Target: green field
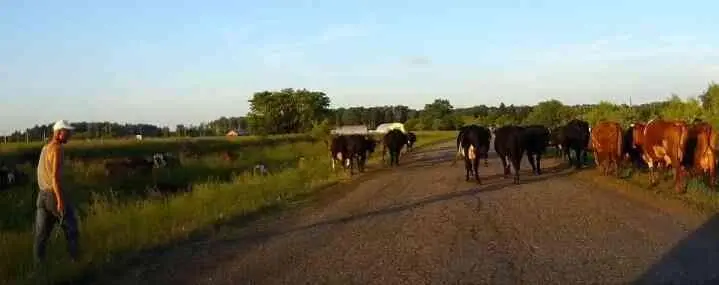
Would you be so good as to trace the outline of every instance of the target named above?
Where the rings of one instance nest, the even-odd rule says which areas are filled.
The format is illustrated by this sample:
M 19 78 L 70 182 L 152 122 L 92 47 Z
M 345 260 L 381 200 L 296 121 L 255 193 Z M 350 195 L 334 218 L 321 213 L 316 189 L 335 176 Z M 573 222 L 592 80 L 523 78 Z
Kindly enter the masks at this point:
M 71 201 L 77 206 L 80 218 L 82 257 L 78 264 L 69 264 L 62 236 L 55 234 L 47 251 L 51 262 L 50 275 L 54 281 L 70 280 L 89 270 L 111 264 L 116 257 L 185 239 L 192 233 L 222 221 L 256 212 L 266 207 L 281 205 L 299 195 L 308 194 L 319 187 L 347 177 L 346 173 L 330 171 L 326 144 L 304 135 L 197 140 L 194 144 L 198 157 L 181 157 L 182 167 L 155 170 L 147 175 L 137 175 L 124 180 L 105 176 L 101 162 L 104 158 L 180 151 L 186 142 L 176 140 L 108 141 L 102 143 L 72 142 L 66 152 L 68 158 L 66 176 Z M 27 185 L 0 192 L 0 210 L 3 214 L 0 222 L 0 284 L 22 284 L 28 282 L 32 272 L 32 227 L 34 211 L 35 185 L 33 167 L 28 164 L 23 166 L 30 179 Z M 145 188 L 156 183 L 192 186 L 192 192 L 162 198 L 151 198 Z M 455 138 L 456 131 L 443 132 L 418 132 L 418 147 Z M 22 157 L 21 153 L 40 146 L 4 145 L 0 150 L 0 157 L 8 161 Z M 271 174 L 267 176 L 253 176 L 250 170 L 259 161 L 269 166 Z M 219 153 L 230 150 L 238 158 L 234 161 L 225 161 Z M 375 161 L 380 156 L 381 146 L 373 156 Z M 306 158 L 299 164 L 300 156 Z

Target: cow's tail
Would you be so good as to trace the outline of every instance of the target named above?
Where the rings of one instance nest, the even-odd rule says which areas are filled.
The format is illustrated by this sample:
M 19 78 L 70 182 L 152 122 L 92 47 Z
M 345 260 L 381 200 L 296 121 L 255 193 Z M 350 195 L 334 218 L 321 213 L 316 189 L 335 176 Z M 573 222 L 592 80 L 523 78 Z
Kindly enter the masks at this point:
M 386 150 L 386 146 L 383 142 L 382 149 L 382 156 L 381 160 L 384 164 L 385 160 L 385 154 Z
M 463 155 L 463 150 L 461 144 L 458 144 L 457 148 L 457 152 L 456 152 L 453 160 L 452 165 L 455 165 L 460 157 Z
M 461 134 L 460 134 L 457 139 L 456 145 L 457 147 L 457 151 L 451 164 L 451 166 L 452 166 L 456 165 L 457 161 L 462 154 L 463 152 L 461 144 Z
M 684 158 L 684 148 L 686 145 L 688 138 L 688 131 L 689 133 L 687 126 L 681 124 L 680 129 L 680 133 L 679 146 L 675 148 L 677 152 L 677 168 L 678 170 L 681 166 L 682 162 Z
M 715 152 L 719 151 L 718 146 L 717 146 L 719 143 L 719 135 L 718 137 L 719 132 L 716 129 L 712 128 L 710 138 L 709 144 L 711 149 Z

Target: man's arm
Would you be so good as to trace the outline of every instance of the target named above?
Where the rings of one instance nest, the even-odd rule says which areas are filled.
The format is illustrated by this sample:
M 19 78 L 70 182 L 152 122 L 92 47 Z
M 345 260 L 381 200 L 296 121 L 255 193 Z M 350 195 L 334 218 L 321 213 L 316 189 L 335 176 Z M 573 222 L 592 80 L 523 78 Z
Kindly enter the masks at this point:
M 53 146 L 51 158 L 52 172 L 51 170 L 52 180 L 52 186 L 54 194 L 55 194 L 57 209 L 60 214 L 64 214 L 64 209 L 63 190 L 61 186 L 61 178 L 62 170 L 63 155 L 61 147 L 56 145 L 57 146 Z

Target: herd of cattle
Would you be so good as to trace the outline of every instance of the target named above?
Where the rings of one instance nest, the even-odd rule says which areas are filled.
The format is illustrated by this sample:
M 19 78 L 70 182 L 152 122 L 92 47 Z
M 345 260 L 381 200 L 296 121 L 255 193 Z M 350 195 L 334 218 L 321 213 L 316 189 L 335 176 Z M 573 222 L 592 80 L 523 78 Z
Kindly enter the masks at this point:
M 510 168 L 514 170 L 514 183 L 519 183 L 519 172 L 522 158 L 525 153 L 535 175 L 541 175 L 541 158 L 547 147 L 553 146 L 578 169 L 587 161 L 587 152 L 591 151 L 601 172 L 605 175 L 612 173 L 619 175 L 620 166 L 629 161 L 637 168 L 649 168 L 651 186 L 657 183 L 657 169 L 673 168 L 675 172 L 675 189 L 682 194 L 687 189 L 683 179 L 687 173 L 698 175 L 708 175 L 708 184 L 714 186 L 717 163 L 715 154 L 717 150 L 717 134 L 707 122 L 697 121 L 690 124 L 684 122 L 655 119 L 645 123 L 635 123 L 623 130 L 618 122 L 601 121 L 591 128 L 588 122 L 576 119 L 562 126 L 552 129 L 539 125 L 521 126 L 509 125 L 491 129 L 482 126 L 472 125 L 462 127 L 457 137 L 457 157 L 464 156 L 466 181 L 473 175 L 477 182 L 481 183 L 478 171 L 479 160 L 484 157 L 486 166 L 492 136 L 494 136 L 494 149 L 501 161 L 505 177 L 511 174 Z
M 360 172 L 364 172 L 367 159 L 375 150 L 378 142 L 369 135 L 357 134 L 351 134 L 349 135 L 338 135 L 330 137 L 329 147 L 332 169 L 336 169 L 335 162 L 340 163 L 345 169 L 349 168 L 350 174 L 354 174 L 355 163 Z M 412 147 L 417 140 L 416 135 L 412 132 L 405 133 L 397 129 L 393 129 L 388 132 L 381 138 L 382 148 L 382 161 L 385 162 L 385 153 L 389 152 L 390 161 L 389 162 L 390 166 L 398 166 L 402 149 L 406 146 L 406 151 L 411 151 Z
M 588 122 L 575 119 L 562 126 L 551 129 L 541 125 L 526 126 L 508 125 L 494 129 L 476 125 L 471 125 L 460 128 L 456 141 L 458 157 L 465 157 L 465 181 L 473 177 L 480 183 L 479 160 L 484 158 L 484 165 L 488 167 L 488 157 L 492 137 L 494 137 L 494 149 L 502 164 L 506 178 L 514 171 L 514 183 L 518 183 L 521 161 L 525 153 L 535 175 L 542 175 L 541 160 L 548 147 L 555 147 L 561 155 L 578 169 L 587 162 L 587 153 L 591 151 L 601 172 L 606 175 L 612 172 L 618 176 L 620 165 L 630 161 L 636 168 L 649 168 L 651 185 L 657 184 L 656 169 L 674 168 L 676 191 L 683 192 L 687 189 L 684 180 L 687 173 L 709 176 L 708 183 L 714 187 L 717 164 L 717 133 L 710 124 L 700 121 L 689 123 L 657 119 L 644 123 L 635 123 L 623 130 L 618 122 L 603 121 L 590 128 Z M 337 161 L 353 175 L 355 164 L 360 172 L 364 172 L 367 159 L 374 151 L 379 142 L 368 134 L 333 135 L 328 143 L 333 170 Z M 106 176 L 142 172 L 179 165 L 179 160 L 171 153 L 158 153 L 145 157 L 131 157 L 104 161 L 104 168 Z M 414 133 L 393 129 L 381 137 L 382 151 L 382 161 L 385 162 L 385 154 L 389 152 L 389 166 L 398 166 L 402 149 L 411 150 L 417 139 Z M 13 167 L 0 163 L 0 190 L 29 181 L 24 173 Z M 258 163 L 252 171 L 268 174 L 266 166 Z M 234 160 L 235 156 L 228 152 L 221 156 L 226 160 Z M 25 159 L 36 166 L 37 157 Z

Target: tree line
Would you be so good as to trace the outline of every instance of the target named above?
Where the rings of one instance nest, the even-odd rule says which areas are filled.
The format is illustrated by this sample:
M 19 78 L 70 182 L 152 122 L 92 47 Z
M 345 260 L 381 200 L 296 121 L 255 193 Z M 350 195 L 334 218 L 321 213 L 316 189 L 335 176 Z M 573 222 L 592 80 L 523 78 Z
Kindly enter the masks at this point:
M 555 99 L 546 100 L 535 105 L 508 106 L 502 103 L 498 106 L 479 105 L 466 108 L 455 108 L 448 99 L 439 98 L 417 110 L 403 105 L 387 106 L 330 108 L 331 99 L 324 92 L 290 88 L 281 90 L 256 92 L 249 101 L 250 110 L 245 116 L 225 117 L 196 125 L 177 125 L 172 132 L 169 127 L 146 124 L 122 124 L 110 122 L 74 122 L 76 138 L 92 139 L 125 137 L 132 138 L 139 134 L 148 137 L 222 136 L 231 130 L 245 130 L 252 134 L 263 135 L 308 132 L 320 128 L 350 125 L 365 125 L 372 129 L 380 124 L 390 122 L 402 122 L 410 130 L 454 130 L 465 124 L 475 124 L 499 126 L 509 124 L 540 124 L 550 127 L 557 126 L 575 118 L 583 119 L 593 124 L 601 120 L 611 120 L 626 125 L 636 121 L 647 121 L 653 118 L 675 119 L 689 121 L 700 118 L 719 127 L 719 85 L 712 82 L 700 95 L 684 99 L 674 94 L 665 100 L 631 106 L 603 101 L 596 104 L 566 105 Z M 52 122 L 41 125 L 36 125 L 23 131 L 17 131 L 3 139 L 7 142 L 34 141 L 45 139 L 51 132 Z

